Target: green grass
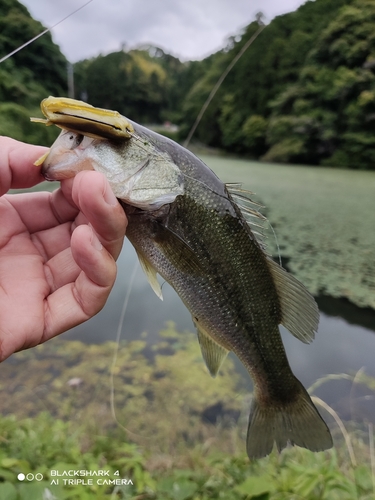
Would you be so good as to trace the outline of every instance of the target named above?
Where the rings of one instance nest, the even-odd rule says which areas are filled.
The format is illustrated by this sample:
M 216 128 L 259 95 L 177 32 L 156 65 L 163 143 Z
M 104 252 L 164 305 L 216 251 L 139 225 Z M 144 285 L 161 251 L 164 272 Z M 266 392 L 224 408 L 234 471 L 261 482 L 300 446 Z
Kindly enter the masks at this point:
M 187 500 L 247 500 L 251 499 L 276 500 L 365 500 L 374 498 L 373 480 L 368 462 L 353 468 L 342 466 L 341 450 L 315 454 L 299 449 L 285 450 L 281 456 L 274 455 L 251 464 L 243 454 L 228 456 L 218 452 L 205 455 L 198 447 L 188 452 L 183 463 L 175 464 L 173 458 L 164 455 L 152 456 L 139 447 L 113 435 L 96 435 L 71 423 L 62 422 L 45 413 L 33 419 L 18 421 L 11 417 L 0 418 L 3 441 L 7 441 L 0 451 L 0 497 L 4 500 L 33 500 L 48 498 L 46 490 L 57 499 L 85 500 L 90 499 Z M 56 477 L 52 471 L 57 471 L 61 474 L 70 470 L 107 471 L 110 479 L 123 478 L 128 480 L 129 485 L 100 485 L 95 477 L 92 485 L 73 484 L 66 485 L 60 475 L 59 484 L 50 484 Z M 40 474 L 42 481 L 18 481 L 17 476 L 21 470 L 25 474 Z
M 369 442 L 368 426 L 347 424 L 352 456 L 337 425 L 327 412 L 321 410 L 333 432 L 335 449 L 315 454 L 299 448 L 291 448 L 257 461 L 249 461 L 245 453 L 245 439 L 249 400 L 229 358 L 224 365 L 221 374 L 215 379 L 210 378 L 204 366 L 195 335 L 189 332 L 179 333 L 170 325 L 161 334 L 160 341 L 150 351 L 144 339 L 120 344 L 116 366 L 113 371 L 115 417 L 111 409 L 110 370 L 115 344 L 90 345 L 54 340 L 31 350 L 18 353 L 1 366 L 0 412 L 0 498 L 9 500 L 68 499 L 209 500 L 213 499 L 238 500 L 258 499 L 269 500 L 368 500 L 375 495 L 372 470 L 375 458 Z M 72 484 L 52 484 L 54 470 L 61 472 L 72 470 L 109 471 L 109 479 L 126 478 L 133 483 L 126 485 L 100 485 L 94 480 L 92 485 Z M 223 404 L 216 423 L 210 422 L 205 411 L 219 401 Z M 44 475 L 41 481 L 18 481 L 18 473 Z M 375 381 L 364 377 L 361 382 L 374 389 Z
M 265 206 L 264 210 L 277 235 L 281 255 L 286 258 L 290 271 L 307 286 L 310 291 L 316 295 L 320 293 L 334 297 L 345 297 L 358 306 L 375 308 L 375 172 L 270 164 L 210 156 L 201 158 L 226 182 L 243 182 L 244 187 L 256 193 L 255 199 Z M 268 231 L 267 245 L 273 256 L 277 255 L 275 240 L 272 232 Z

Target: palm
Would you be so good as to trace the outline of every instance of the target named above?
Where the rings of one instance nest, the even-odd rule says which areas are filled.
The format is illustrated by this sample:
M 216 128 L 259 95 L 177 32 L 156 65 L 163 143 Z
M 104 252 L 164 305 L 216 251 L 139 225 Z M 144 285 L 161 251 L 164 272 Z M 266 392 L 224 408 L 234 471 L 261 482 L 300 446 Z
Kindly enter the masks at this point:
M 6 195 L 0 198 L 0 361 L 15 351 L 34 346 L 90 318 L 102 308 L 114 282 L 116 271 L 115 261 L 121 249 L 126 223 L 125 216 L 119 204 L 115 204 L 112 193 L 108 193 L 109 187 L 102 175 L 93 172 L 83 172 L 75 178 L 62 182 L 62 188 L 51 194 L 44 192 L 13 195 Z M 106 203 L 106 198 L 110 199 L 110 204 Z M 97 244 L 90 244 L 93 239 Z

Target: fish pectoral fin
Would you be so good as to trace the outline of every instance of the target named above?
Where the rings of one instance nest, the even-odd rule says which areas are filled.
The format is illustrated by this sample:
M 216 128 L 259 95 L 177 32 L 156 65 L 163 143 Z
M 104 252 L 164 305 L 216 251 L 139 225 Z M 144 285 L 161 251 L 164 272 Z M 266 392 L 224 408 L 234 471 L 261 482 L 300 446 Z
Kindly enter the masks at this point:
M 229 351 L 216 342 L 202 329 L 198 326 L 196 322 L 193 317 L 193 321 L 194 321 L 197 328 L 197 333 L 199 342 L 201 349 L 202 355 L 209 371 L 212 377 L 216 376 L 221 366 Z
M 200 276 L 204 274 L 204 270 L 198 257 L 186 241 L 185 241 L 178 235 L 167 227 L 161 224 L 157 224 L 156 234 L 154 240 L 157 245 L 166 258 L 167 258 L 172 266 L 184 273 L 195 276 Z
M 161 287 L 157 279 L 157 271 L 152 265 L 141 253 L 137 251 L 138 258 L 142 268 L 148 280 L 151 287 L 157 296 L 163 301 L 163 297 Z
M 282 313 L 282 318 L 280 322 L 289 332 L 304 343 L 309 343 L 314 339 L 319 323 L 319 309 L 313 297 L 303 285 L 298 280 L 269 258 L 266 258 L 274 280 L 280 301 Z

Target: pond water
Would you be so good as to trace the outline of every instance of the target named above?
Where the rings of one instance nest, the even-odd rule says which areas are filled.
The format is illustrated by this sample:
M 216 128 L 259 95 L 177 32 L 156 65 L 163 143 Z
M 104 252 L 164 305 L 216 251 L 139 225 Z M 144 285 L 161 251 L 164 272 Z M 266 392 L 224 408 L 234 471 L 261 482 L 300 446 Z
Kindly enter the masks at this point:
M 321 378 L 333 374 L 354 374 L 363 369 L 367 375 L 375 377 L 375 310 L 371 308 L 360 308 L 348 301 L 334 298 L 329 293 L 317 298 L 321 313 L 318 335 L 312 344 L 306 346 L 281 328 L 284 343 L 292 369 L 304 385 L 308 387 Z M 135 269 L 135 278 L 132 284 L 121 339 L 136 340 L 146 331 L 149 344 L 158 341 L 158 332 L 163 329 L 168 321 L 173 321 L 178 331 L 195 331 L 190 315 L 172 288 L 165 282 L 162 286 L 164 301 L 160 301 L 151 289 L 138 263 L 135 252 L 127 240 L 118 262 L 119 266 L 118 277 L 113 291 L 104 309 L 95 318 L 61 335 L 67 340 L 80 340 L 87 343 L 99 343 L 109 340 L 115 340 L 123 303 L 129 288 L 132 274 Z M 353 386 L 352 382 L 344 379 L 326 382 L 316 391 L 317 395 L 335 407 L 343 417 L 353 418 L 353 411 L 360 414 L 361 418 L 370 418 L 374 421 L 375 411 L 374 397 L 366 387 L 359 385 Z M 269 170 L 261 164 L 252 163 L 252 179 L 260 196 L 266 195 L 266 203 L 269 207 L 271 223 L 275 220 L 283 205 L 272 205 L 272 200 L 277 197 L 281 188 L 287 195 L 288 183 L 281 184 L 285 174 L 294 180 L 298 172 L 297 167 L 270 166 Z M 250 162 L 209 158 L 207 162 L 212 168 L 226 167 L 218 173 L 224 181 L 242 181 L 250 188 L 248 181 Z M 351 177 L 354 173 L 323 170 L 316 173 L 317 168 L 311 167 L 304 170 L 310 176 L 323 175 L 332 183 L 332 179 L 345 179 L 349 176 L 348 186 L 355 191 Z M 375 303 L 370 281 L 375 279 L 371 271 L 367 277 L 367 287 L 364 293 L 356 288 L 356 296 L 363 300 L 369 289 L 369 304 Z M 372 243 L 364 237 L 370 233 L 367 229 L 361 239 L 366 241 L 366 246 L 359 257 L 374 266 L 371 255 Z M 302 220 L 297 207 L 305 201 L 300 192 L 295 207 L 282 217 L 289 219 L 294 215 Z M 251 389 L 251 381 L 241 364 L 235 361 L 239 371 L 243 373 L 244 389 Z M 367 173 L 365 182 L 361 184 L 366 189 L 375 178 Z M 300 257 L 298 252 L 292 256 L 292 262 L 285 260 L 289 267 Z M 364 191 L 360 191 L 362 208 L 366 206 Z M 320 203 L 311 204 L 310 210 L 320 207 Z M 350 228 L 357 231 L 359 223 L 355 222 Z M 356 257 L 353 253 L 352 265 L 355 271 Z M 282 227 L 277 227 L 278 234 L 283 238 Z M 368 216 L 357 219 L 368 223 Z M 299 185 L 303 191 L 303 178 Z M 340 214 L 345 212 L 340 204 Z M 356 204 L 349 211 L 353 214 Z M 308 213 L 312 220 L 315 214 Z M 358 172 L 356 180 L 363 174 Z M 340 279 L 336 279 L 334 290 Z M 294 183 L 294 191 L 298 190 Z M 337 216 L 335 224 L 339 224 Z M 305 227 L 301 226 L 297 233 Z
M 91 343 L 100 343 L 107 340 L 115 340 L 122 307 L 129 288 L 131 276 L 136 268 L 122 331 L 121 339 L 138 340 L 143 332 L 148 332 L 147 341 L 151 344 L 158 340 L 158 332 L 164 328 L 167 321 L 172 320 L 179 331 L 194 331 L 191 316 L 173 289 L 165 282 L 162 287 L 164 300 L 162 301 L 154 294 L 137 261 L 137 257 L 130 243 L 126 241 L 119 262 L 118 277 L 113 291 L 104 309 L 93 319 L 63 334 L 63 338 Z M 332 374 L 354 374 L 363 368 L 367 374 L 375 377 L 375 330 L 351 323 L 339 316 L 331 316 L 321 311 L 319 330 L 314 342 L 309 345 L 303 344 L 288 333 L 285 329 L 281 328 L 284 343 L 292 369 L 296 375 L 307 388 L 320 378 Z M 342 417 L 353 417 L 349 414 L 348 397 L 353 398 L 352 383 L 347 380 L 336 380 L 323 384 L 315 393 L 339 410 Z M 359 387 L 357 398 L 361 404 L 360 415 L 369 418 L 375 414 L 375 407 L 369 391 Z M 245 388 L 251 389 L 251 382 L 245 370 L 236 358 L 236 366 L 243 375 Z M 360 315 L 361 309 L 351 306 Z M 335 301 L 337 309 L 340 305 L 340 301 Z M 351 400 L 351 410 L 353 410 L 353 401 Z

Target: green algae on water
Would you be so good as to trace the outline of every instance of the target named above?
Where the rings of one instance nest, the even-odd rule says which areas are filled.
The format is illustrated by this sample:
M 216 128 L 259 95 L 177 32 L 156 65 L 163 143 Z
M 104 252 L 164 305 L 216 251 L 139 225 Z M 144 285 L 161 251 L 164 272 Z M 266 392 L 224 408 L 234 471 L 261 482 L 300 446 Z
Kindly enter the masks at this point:
M 281 255 L 287 263 L 288 269 L 315 295 L 323 294 L 338 298 L 346 298 L 359 307 L 375 307 L 375 172 L 314 167 L 279 165 L 206 156 L 202 159 L 226 182 L 242 182 L 244 187 L 256 193 L 255 200 L 266 206 L 264 212 L 276 233 Z M 277 259 L 277 247 L 272 232 L 268 230 L 266 243 L 268 250 Z

